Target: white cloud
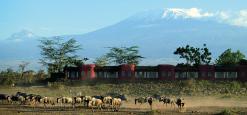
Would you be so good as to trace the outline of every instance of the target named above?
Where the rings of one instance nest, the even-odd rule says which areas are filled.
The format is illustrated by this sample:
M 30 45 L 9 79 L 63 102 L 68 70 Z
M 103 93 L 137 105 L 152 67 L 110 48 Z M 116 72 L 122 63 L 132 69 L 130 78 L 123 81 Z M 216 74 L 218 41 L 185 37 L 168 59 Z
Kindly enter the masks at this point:
M 247 27 L 247 10 L 243 10 L 239 11 L 239 12 L 236 18 L 234 19 L 232 19 L 232 24 L 234 25 Z
M 169 9 L 165 9 L 165 10 L 162 17 L 165 17 L 169 15 L 174 15 L 176 17 L 183 16 L 181 17 L 188 18 L 199 18 L 206 17 L 210 17 L 214 16 L 214 14 L 209 12 L 202 12 L 201 9 L 195 8 L 186 9 L 180 8 L 167 8 Z
M 222 11 L 218 13 L 219 17 L 224 20 L 226 20 L 230 18 L 230 15 L 226 12 Z

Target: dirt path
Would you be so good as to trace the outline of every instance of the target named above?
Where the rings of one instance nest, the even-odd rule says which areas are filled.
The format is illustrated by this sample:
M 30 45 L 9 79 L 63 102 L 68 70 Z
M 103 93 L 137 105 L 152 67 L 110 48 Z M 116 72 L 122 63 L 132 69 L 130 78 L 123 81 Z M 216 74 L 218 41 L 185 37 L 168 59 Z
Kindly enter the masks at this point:
M 8 104 L 0 104 L 0 115 L 11 115 L 15 114 L 22 115 L 58 115 L 62 114 L 69 115 L 93 115 L 91 114 L 98 115 L 107 115 L 111 114 L 116 115 L 123 115 L 130 114 L 137 115 L 156 114 L 177 115 L 181 115 L 202 114 L 209 115 L 221 112 L 225 109 L 231 110 L 238 114 L 241 114 L 246 115 L 247 113 L 247 99 L 245 98 L 229 98 L 209 97 L 184 97 L 186 101 L 186 109 L 183 110 L 183 112 L 179 112 L 177 108 L 178 107 L 172 107 L 169 105 L 167 106 L 157 101 L 156 100 L 153 104 L 153 110 L 151 110 L 149 105 L 146 103 L 141 105 L 139 104 L 135 105 L 133 99 L 135 98 L 129 98 L 129 102 L 123 102 L 123 103 L 119 112 L 115 112 L 109 111 L 105 109 L 101 111 L 96 109 L 94 113 L 92 110 L 81 106 L 77 106 L 74 110 L 70 105 L 67 105 L 67 107 L 61 107 L 57 105 L 55 106 L 49 106 L 48 108 L 44 108 L 42 105 L 38 105 L 40 106 L 34 108 L 26 105 L 20 105 L 22 106 L 15 104 L 12 105 Z
M 25 106 L 7 105 L 1 105 L 0 108 L 0 114 L 3 115 L 16 115 L 14 114 L 23 115 L 61 115 L 59 114 L 68 115 L 93 115 L 91 114 L 98 115 L 107 115 L 111 114 L 116 115 L 128 115 L 126 114 L 137 115 L 156 114 L 176 115 L 189 115 L 193 114 L 198 115 L 196 114 L 205 115 L 209 115 L 213 114 L 218 113 L 226 108 L 226 107 L 213 106 L 193 107 L 186 108 L 186 111 L 184 112 L 180 112 L 175 109 L 158 109 L 151 111 L 147 109 L 139 109 L 127 108 L 123 108 L 118 112 L 114 112 L 106 110 L 101 110 L 103 111 L 97 110 L 96 109 L 93 113 L 91 109 L 81 108 L 82 107 L 73 109 L 71 108 L 64 108 L 58 107 L 46 108 L 40 107 L 34 108 Z M 227 107 L 227 109 L 230 109 L 240 114 L 244 114 L 243 115 L 247 114 L 247 107 Z

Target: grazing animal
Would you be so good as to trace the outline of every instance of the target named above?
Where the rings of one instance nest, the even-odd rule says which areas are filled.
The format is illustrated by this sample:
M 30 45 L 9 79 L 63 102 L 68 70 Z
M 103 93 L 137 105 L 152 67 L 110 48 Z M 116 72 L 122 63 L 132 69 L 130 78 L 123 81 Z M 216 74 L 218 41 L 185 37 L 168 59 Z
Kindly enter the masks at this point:
M 8 95 L 6 94 L 0 94 L 0 99 L 3 104 L 4 101 L 8 101 Z
M 46 105 L 49 104 L 50 104 L 54 106 L 55 104 L 55 99 L 52 97 L 44 97 L 40 99 L 40 102 L 44 104 L 44 108 L 46 108 Z
M 73 97 L 73 107 L 77 106 L 75 105 L 77 104 L 81 104 L 82 102 L 82 98 L 80 97 Z
M 176 103 L 179 109 L 182 110 L 180 109 L 184 108 L 185 104 L 185 102 L 183 98 L 177 98 L 177 99 Z
M 170 98 L 165 96 L 161 96 L 163 97 L 160 97 L 159 101 L 161 102 L 162 101 L 164 105 L 165 103 L 167 107 L 167 104 L 171 104 L 171 108 L 172 106 L 175 107 L 175 99 L 174 98 Z
M 103 98 L 103 103 L 105 107 L 108 105 L 108 109 L 112 103 L 112 97 L 111 96 L 107 96 Z
M 83 102 L 84 102 L 84 106 L 90 107 L 89 106 L 89 101 L 93 100 L 92 99 L 92 97 L 90 96 L 82 96 Z
M 122 100 L 119 98 L 113 98 L 112 101 L 112 110 L 115 111 L 119 111 L 120 107 L 122 103 Z
M 140 98 L 135 98 L 135 104 L 139 103 L 142 104 L 147 102 L 147 99 L 144 97 L 138 97 Z
M 14 102 L 20 102 L 20 104 L 25 104 L 25 98 L 24 97 L 19 95 L 20 96 L 13 95 L 9 97 L 9 102 L 13 103 Z
M 75 98 L 69 97 L 58 97 L 56 100 L 59 105 L 59 102 L 62 107 L 63 103 L 65 108 L 65 104 L 71 104 L 74 108 L 74 103 L 76 102 L 73 102 L 73 99 Z
M 103 101 L 100 99 L 92 98 L 90 102 L 89 100 L 89 107 L 91 107 L 93 112 L 94 112 L 94 109 L 92 108 L 96 107 L 101 110 L 102 110 Z
M 146 98 L 148 103 L 149 103 L 151 109 L 152 111 L 152 104 L 154 99 L 152 97 L 148 97 Z

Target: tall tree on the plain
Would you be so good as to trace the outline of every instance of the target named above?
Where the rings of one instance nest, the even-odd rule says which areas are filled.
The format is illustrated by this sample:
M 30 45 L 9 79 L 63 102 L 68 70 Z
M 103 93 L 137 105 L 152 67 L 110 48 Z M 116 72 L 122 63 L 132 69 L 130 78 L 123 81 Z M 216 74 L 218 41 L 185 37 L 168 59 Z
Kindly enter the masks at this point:
M 111 60 L 109 61 L 111 61 L 115 63 L 116 64 L 133 64 L 138 65 L 142 58 L 145 58 L 143 57 L 139 54 L 138 46 L 132 46 L 130 47 L 119 47 L 121 48 L 116 47 L 112 47 L 110 48 L 110 52 L 105 55 Z
M 48 66 L 48 72 L 62 72 L 65 65 L 75 65 L 76 60 L 78 60 L 78 55 L 76 55 L 76 52 L 81 49 L 80 44 L 78 44 L 76 40 L 72 39 L 68 39 L 70 40 L 64 42 L 60 37 L 56 37 L 52 39 L 44 39 L 40 40 L 41 45 L 40 43 L 39 47 L 41 48 L 41 53 L 42 57 L 40 60 L 40 61 L 43 65 Z
M 182 58 L 186 60 L 186 65 L 194 65 L 209 64 L 211 61 L 211 52 L 209 52 L 208 47 L 207 49 L 206 44 L 203 44 L 203 48 L 198 48 L 187 45 L 184 47 L 178 47 L 174 53 L 175 55 L 179 55 L 181 59 Z
M 23 63 L 22 61 L 20 65 L 19 63 L 20 74 L 21 72 L 21 78 L 23 78 L 23 74 L 26 68 L 29 64 L 29 62 L 27 62 L 23 61 Z
M 217 60 L 216 58 L 216 64 L 219 65 L 235 65 L 239 63 L 239 62 L 245 58 L 245 55 L 238 50 L 236 52 L 232 52 L 232 50 L 230 49 L 228 49 L 224 51 L 218 58 Z

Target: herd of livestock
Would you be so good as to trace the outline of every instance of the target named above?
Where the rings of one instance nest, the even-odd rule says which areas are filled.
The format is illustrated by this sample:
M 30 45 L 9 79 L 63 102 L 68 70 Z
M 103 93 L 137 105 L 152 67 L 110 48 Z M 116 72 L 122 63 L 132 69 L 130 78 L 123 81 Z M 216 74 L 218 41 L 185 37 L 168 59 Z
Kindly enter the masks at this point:
M 67 106 L 75 108 L 77 105 L 83 105 L 84 107 L 91 108 L 93 112 L 95 108 L 97 108 L 101 110 L 104 109 L 115 111 L 119 111 L 121 104 L 122 106 L 123 101 L 127 101 L 127 99 L 124 95 L 112 96 L 84 96 L 64 97 L 49 97 L 33 94 L 29 94 L 21 92 L 17 92 L 15 95 L 1 94 L 0 95 L 0 99 L 2 103 L 6 102 L 9 104 L 31 105 L 35 107 L 39 104 L 43 105 L 45 109 L 48 105 L 53 106 L 57 105 L 65 107 Z M 172 98 L 164 96 L 152 96 L 148 97 L 139 97 L 134 99 L 136 105 L 138 103 L 140 104 L 147 103 L 149 104 L 151 109 L 152 109 L 153 101 L 157 100 L 167 105 L 169 104 L 175 108 L 175 104 L 180 109 L 184 109 L 185 102 L 183 98 Z

